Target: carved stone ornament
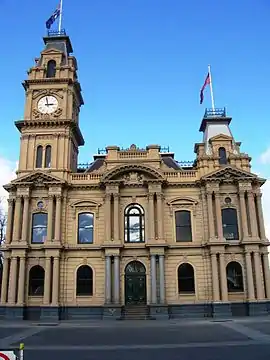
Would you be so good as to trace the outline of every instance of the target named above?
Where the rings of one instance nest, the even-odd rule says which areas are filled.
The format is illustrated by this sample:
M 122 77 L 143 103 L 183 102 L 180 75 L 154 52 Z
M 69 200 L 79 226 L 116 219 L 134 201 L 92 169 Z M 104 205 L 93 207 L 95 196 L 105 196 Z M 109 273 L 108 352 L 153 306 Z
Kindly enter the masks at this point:
M 33 212 L 37 213 L 40 212 L 46 212 L 48 210 L 48 206 L 47 201 L 43 201 L 45 200 L 40 198 L 38 200 L 37 198 L 34 204 Z
M 61 89 L 41 89 L 43 90 L 38 90 L 33 92 L 33 99 L 35 99 L 39 97 L 40 96 L 56 95 L 60 98 L 63 99 L 63 95 L 62 94 L 63 90 Z
M 35 120 L 47 120 L 53 118 L 57 118 L 61 115 L 63 110 L 60 108 L 58 108 L 54 113 L 50 114 L 44 114 L 40 113 L 37 109 L 33 109 L 32 113 Z
M 123 180 L 124 184 L 127 185 L 131 185 L 142 184 L 144 180 L 144 176 L 143 175 L 138 173 L 139 172 L 131 172 L 129 173 L 124 175 Z
M 98 219 L 99 217 L 99 208 L 101 205 L 101 204 L 94 202 L 93 202 L 89 200 L 87 200 L 78 202 L 70 206 L 73 208 L 73 219 L 76 219 L 76 216 L 78 212 L 84 212 L 82 211 L 90 212 L 94 212 L 95 214 L 95 218 Z

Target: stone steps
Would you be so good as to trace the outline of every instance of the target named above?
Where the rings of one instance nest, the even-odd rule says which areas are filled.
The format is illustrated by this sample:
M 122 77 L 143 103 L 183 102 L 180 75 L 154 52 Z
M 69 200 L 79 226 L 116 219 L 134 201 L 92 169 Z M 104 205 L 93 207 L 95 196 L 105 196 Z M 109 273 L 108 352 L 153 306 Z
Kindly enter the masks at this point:
M 127 320 L 146 320 L 150 318 L 149 315 L 149 310 L 147 306 L 145 305 L 128 305 L 130 306 L 125 306 L 122 313 L 122 319 Z

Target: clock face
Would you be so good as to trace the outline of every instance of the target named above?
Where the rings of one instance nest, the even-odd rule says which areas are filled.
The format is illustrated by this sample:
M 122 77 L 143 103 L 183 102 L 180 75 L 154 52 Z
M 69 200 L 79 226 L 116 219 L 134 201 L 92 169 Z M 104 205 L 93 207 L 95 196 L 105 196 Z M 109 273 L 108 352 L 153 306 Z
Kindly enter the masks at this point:
M 58 107 L 58 100 L 53 96 L 44 96 L 39 100 L 37 105 L 39 112 L 43 113 L 44 114 L 50 114 L 56 111 Z

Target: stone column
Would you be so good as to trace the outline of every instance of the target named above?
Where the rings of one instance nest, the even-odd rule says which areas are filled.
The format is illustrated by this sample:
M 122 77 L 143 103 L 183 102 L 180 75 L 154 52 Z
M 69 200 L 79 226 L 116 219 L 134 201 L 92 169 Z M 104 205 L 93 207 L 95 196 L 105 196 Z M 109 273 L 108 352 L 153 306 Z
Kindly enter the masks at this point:
M 111 256 L 106 256 L 105 259 L 105 300 L 107 304 L 110 304 L 111 302 Z
M 221 289 L 221 295 L 222 301 L 227 302 L 228 300 L 228 294 L 227 281 L 227 277 L 225 263 L 225 256 L 222 252 L 219 256 L 220 267 L 220 271 Z
M 17 302 L 19 306 L 20 305 L 23 306 L 25 302 L 25 275 L 26 261 L 25 257 L 20 257 L 19 275 L 18 294 L 18 298 Z
M 119 256 L 114 256 L 114 302 L 115 304 L 119 304 L 120 302 L 120 261 Z
M 44 303 L 45 305 L 49 305 L 50 301 L 51 280 L 51 257 L 46 257 L 45 262 L 45 271 L 44 288 Z
M 150 240 L 154 240 L 155 238 L 155 227 L 154 210 L 154 195 L 153 193 L 149 193 L 148 196 L 148 237 Z
M 207 192 L 207 199 L 208 215 L 208 219 L 209 235 L 210 239 L 214 238 L 215 236 L 214 224 L 212 200 L 212 192 Z
M 213 301 L 215 302 L 220 301 L 219 281 L 218 269 L 217 262 L 217 257 L 215 253 L 211 253 L 211 259 L 212 275 L 213 293 Z
M 58 306 L 59 302 L 59 278 L 60 272 L 59 265 L 59 257 L 54 257 L 53 260 L 53 277 L 52 296 L 52 305 L 57 306 Z
M 261 268 L 261 261 L 260 254 L 257 250 L 255 253 L 254 251 L 254 262 L 255 270 L 256 288 L 256 295 L 257 300 L 262 300 L 265 298 L 264 293 L 263 285 L 262 280 L 263 280 Z
M 262 199 L 262 195 L 261 193 L 257 193 L 256 195 L 257 205 L 259 225 L 259 229 L 260 237 L 263 241 L 264 240 L 266 239 L 265 229 L 264 218 L 263 212 L 262 203 L 261 197 Z
M 10 244 L 12 239 L 12 227 L 13 223 L 14 207 L 14 203 L 13 199 L 8 199 L 8 214 L 7 219 L 6 236 L 6 244 Z
M 2 283 L 1 288 L 1 305 L 6 304 L 7 298 L 7 290 L 9 270 L 9 263 L 8 258 L 4 258 L 3 267 Z
M 269 263 L 268 252 L 267 252 L 263 254 L 263 258 L 264 276 L 266 297 L 268 299 L 270 299 L 270 272 Z
M 165 271 L 164 260 L 165 256 L 164 255 L 160 255 L 159 258 L 159 271 L 160 289 L 160 302 L 161 304 L 165 304 Z
M 249 301 L 255 301 L 254 288 L 253 274 L 251 261 L 251 256 L 250 252 L 246 251 L 245 254 L 246 270 L 247 278 L 248 296 Z
M 54 197 L 53 195 L 49 195 L 48 206 L 48 218 L 47 235 L 47 239 L 48 241 L 52 241 L 53 235 L 53 212 L 54 204 L 53 199 L 54 201 Z
M 19 196 L 16 197 L 15 208 L 14 217 L 13 234 L 13 241 L 18 241 L 20 237 L 21 215 L 22 206 L 21 197 Z
M 257 218 L 255 208 L 254 195 L 252 192 L 248 192 L 247 194 L 248 198 L 248 202 L 250 218 L 251 226 L 251 233 L 252 237 L 256 238 L 258 236 L 257 229 Z
M 240 203 L 241 221 L 242 224 L 243 238 L 246 239 L 249 237 L 248 230 L 248 225 L 247 214 L 245 198 L 245 193 L 244 191 L 240 191 L 239 193 Z
M 157 217 L 158 237 L 160 240 L 164 240 L 164 232 L 163 223 L 164 219 L 163 214 L 163 195 L 164 194 L 161 193 L 157 194 Z
M 8 303 L 12 305 L 16 304 L 15 303 L 17 282 L 16 283 L 17 267 L 17 257 L 13 257 L 11 258 L 10 275 L 9 281 L 8 298 Z
M 113 195 L 114 201 L 114 233 L 113 235 L 114 241 L 118 241 L 120 240 L 119 237 L 119 194 L 114 193 Z
M 107 242 L 110 242 L 111 240 L 111 193 L 106 193 L 105 198 L 105 238 Z
M 55 240 L 58 242 L 62 241 L 61 240 L 61 197 L 62 196 L 58 195 L 56 197 L 56 208 L 55 225 Z
M 27 195 L 28 196 L 24 196 L 24 200 L 23 215 L 22 229 L 21 240 L 25 242 L 27 241 L 28 237 L 29 219 L 29 196 Z
M 156 278 L 156 257 L 155 255 L 151 255 L 151 302 L 152 304 L 156 304 L 157 303 Z
M 224 236 L 223 235 L 222 218 L 221 209 L 220 199 L 220 195 L 219 194 L 215 192 L 215 201 L 216 213 L 217 229 L 217 233 L 219 240 L 223 240 Z

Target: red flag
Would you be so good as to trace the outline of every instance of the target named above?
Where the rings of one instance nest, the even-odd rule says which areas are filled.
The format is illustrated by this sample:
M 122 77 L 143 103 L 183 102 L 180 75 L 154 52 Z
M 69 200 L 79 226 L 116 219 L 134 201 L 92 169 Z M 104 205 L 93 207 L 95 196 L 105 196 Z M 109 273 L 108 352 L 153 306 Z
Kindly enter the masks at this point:
M 210 84 L 210 76 L 209 71 L 208 73 L 203 86 L 200 93 L 200 104 L 202 104 L 204 99 L 204 93 L 203 93 L 206 86 Z

